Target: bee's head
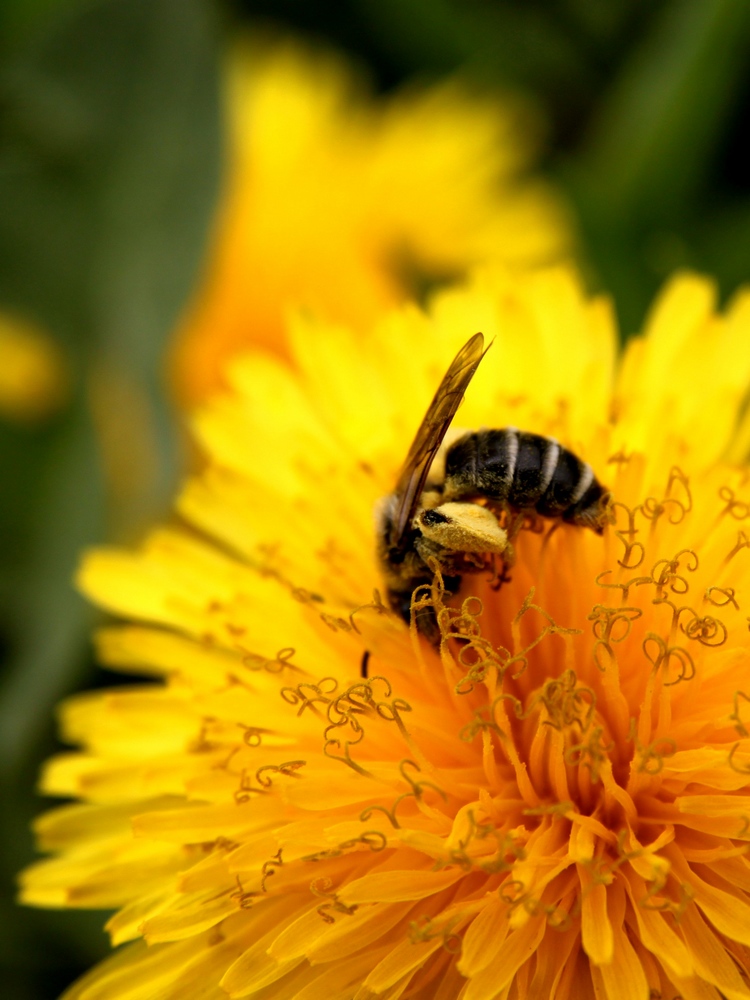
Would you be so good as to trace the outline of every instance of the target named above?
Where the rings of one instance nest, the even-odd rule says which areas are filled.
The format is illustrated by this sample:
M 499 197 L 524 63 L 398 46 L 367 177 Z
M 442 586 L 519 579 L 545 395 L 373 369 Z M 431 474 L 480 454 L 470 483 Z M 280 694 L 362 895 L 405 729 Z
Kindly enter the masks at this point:
M 414 524 L 428 540 L 436 543 L 453 552 L 482 553 L 504 553 L 508 547 L 507 533 L 499 524 L 494 514 L 485 507 L 474 503 L 459 503 L 450 502 L 421 510 L 416 516 Z

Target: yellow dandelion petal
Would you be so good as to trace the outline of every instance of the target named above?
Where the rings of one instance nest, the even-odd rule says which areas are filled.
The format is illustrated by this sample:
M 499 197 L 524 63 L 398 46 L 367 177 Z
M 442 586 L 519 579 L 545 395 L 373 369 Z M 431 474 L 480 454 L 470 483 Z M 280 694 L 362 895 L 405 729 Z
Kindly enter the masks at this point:
M 646 326 L 618 363 L 612 311 L 603 299 L 588 299 L 575 275 L 564 267 L 520 275 L 496 266 L 437 296 L 426 314 L 407 306 L 384 318 L 365 340 L 346 329 L 297 316 L 292 325 L 293 368 L 255 355 L 233 364 L 229 393 L 205 406 L 195 426 L 210 465 L 185 488 L 179 507 L 186 524 L 156 531 L 139 552 L 100 551 L 86 558 L 79 578 L 86 593 L 130 622 L 101 630 L 96 643 L 106 663 L 162 682 L 78 696 L 62 710 L 63 733 L 82 750 L 59 755 L 44 771 L 44 790 L 82 799 L 38 820 L 39 844 L 52 855 L 23 874 L 23 899 L 36 905 L 113 907 L 107 930 L 124 949 L 69 990 L 68 1000 L 195 1000 L 225 996 L 275 1000 L 371 1000 L 407 996 L 423 1000 L 646 1000 L 654 996 L 738 1000 L 750 997 L 750 484 L 745 465 L 729 462 L 746 432 L 743 399 L 750 376 L 750 319 L 744 294 L 717 314 L 710 282 L 678 275 L 663 291 Z M 493 339 L 454 422 L 464 428 L 513 426 L 552 437 L 584 459 L 611 493 L 611 521 L 601 533 L 549 520 L 520 529 L 507 575 L 465 572 L 458 596 L 448 598 L 437 577 L 423 593 L 441 632 L 437 646 L 388 609 L 376 553 L 373 508 L 394 485 L 410 439 L 455 351 L 478 327 Z
M 222 383 L 226 360 L 255 342 L 282 355 L 289 354 L 285 318 L 290 302 L 333 320 L 365 328 L 385 309 L 411 296 L 424 282 L 462 273 L 481 260 L 498 259 L 524 265 L 552 260 L 569 251 L 571 225 L 556 195 L 541 181 L 523 179 L 536 143 L 534 116 L 515 99 L 480 97 L 456 81 L 406 91 L 377 102 L 368 95 L 353 71 L 337 58 L 288 42 L 251 51 L 244 45 L 237 45 L 227 65 L 225 95 L 228 134 L 227 173 L 204 280 L 177 333 L 171 365 L 178 394 L 189 403 L 201 400 Z

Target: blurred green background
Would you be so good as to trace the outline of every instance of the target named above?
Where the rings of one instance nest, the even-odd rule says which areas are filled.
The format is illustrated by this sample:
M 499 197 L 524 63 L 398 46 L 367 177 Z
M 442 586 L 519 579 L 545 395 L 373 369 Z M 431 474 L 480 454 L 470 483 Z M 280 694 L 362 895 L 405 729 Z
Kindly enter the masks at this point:
M 723 297 L 750 276 L 750 3 L 741 0 L 269 0 L 0 0 L 0 307 L 31 319 L 55 335 L 69 360 L 71 388 L 66 406 L 45 422 L 27 425 L 0 418 L 0 912 L 0 991 L 13 1000 L 50 1000 L 108 949 L 101 913 L 19 910 L 13 903 L 13 874 L 34 856 L 28 822 L 46 806 L 32 791 L 41 761 L 56 749 L 53 705 L 71 690 L 117 682 L 92 664 L 88 638 L 95 616 L 69 584 L 81 548 L 105 539 L 131 540 L 168 509 L 182 460 L 179 431 L 164 390 L 162 364 L 165 345 L 200 267 L 223 166 L 218 71 L 227 40 L 238 28 L 287 30 L 347 52 L 368 69 L 376 88 L 385 93 L 409 78 L 433 79 L 460 68 L 484 83 L 517 89 L 535 101 L 548 127 L 542 170 L 561 185 L 577 215 L 583 259 L 590 284 L 612 292 L 625 337 L 638 329 L 653 293 L 672 269 L 687 266 L 716 275 Z M 89 389 L 92 373 L 116 371 L 143 397 L 156 473 L 117 497 L 108 492 L 92 422 Z

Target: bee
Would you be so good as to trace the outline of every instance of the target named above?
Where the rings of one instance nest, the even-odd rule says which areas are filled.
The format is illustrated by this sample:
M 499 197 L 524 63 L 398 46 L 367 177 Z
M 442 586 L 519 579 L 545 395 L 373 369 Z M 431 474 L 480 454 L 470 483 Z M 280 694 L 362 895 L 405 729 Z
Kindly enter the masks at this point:
M 597 480 L 591 467 L 554 439 L 508 427 L 467 432 L 443 443 L 453 418 L 485 353 L 483 334 L 477 332 L 458 352 L 441 382 L 412 443 L 392 494 L 380 500 L 376 512 L 379 554 L 391 608 L 408 623 L 414 589 L 432 583 L 434 573 L 430 564 L 439 566 L 448 596 L 458 592 L 463 574 L 485 570 L 495 558 L 501 558 L 504 571 L 514 560 L 512 539 L 525 520 L 536 515 L 590 528 L 601 534 L 606 523 L 609 494 Z M 423 631 L 434 634 L 434 627 L 423 614 L 419 624 Z

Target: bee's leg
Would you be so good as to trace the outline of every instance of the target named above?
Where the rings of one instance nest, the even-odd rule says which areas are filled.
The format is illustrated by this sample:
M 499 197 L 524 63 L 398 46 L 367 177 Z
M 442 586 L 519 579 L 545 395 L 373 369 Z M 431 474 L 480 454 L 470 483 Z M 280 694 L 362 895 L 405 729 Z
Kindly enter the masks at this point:
M 522 511 L 513 516 L 509 516 L 507 531 L 508 541 L 508 549 L 512 551 L 512 543 L 518 535 L 523 525 L 527 515 Z
M 490 569 L 490 579 L 489 584 L 492 590 L 499 590 L 499 589 L 503 582 L 502 578 L 504 574 L 504 568 L 499 569 L 497 555 L 493 552 L 490 557 L 489 567 Z
M 451 572 L 451 560 L 455 558 L 456 554 L 448 550 L 443 546 L 421 535 L 414 541 L 414 548 L 426 567 L 433 563 L 437 563 L 442 572 Z
M 513 566 L 515 562 L 515 550 L 510 543 L 500 559 L 499 568 L 496 556 L 493 553 L 492 560 L 492 576 L 490 585 L 493 590 L 499 590 L 504 583 L 509 583 L 511 578 L 508 572 Z
M 514 546 L 509 541 L 507 547 L 503 553 L 502 557 L 503 563 L 503 576 L 507 570 L 510 569 L 515 565 L 516 555 Z

